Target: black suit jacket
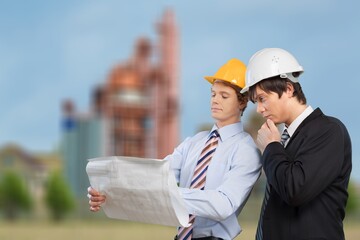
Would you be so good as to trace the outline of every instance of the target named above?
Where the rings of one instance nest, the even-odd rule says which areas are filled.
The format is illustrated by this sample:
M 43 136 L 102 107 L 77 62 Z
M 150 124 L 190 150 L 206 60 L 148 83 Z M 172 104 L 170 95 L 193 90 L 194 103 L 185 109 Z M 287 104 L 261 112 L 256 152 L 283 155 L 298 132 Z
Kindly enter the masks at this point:
M 324 115 L 318 107 L 302 122 L 290 139 L 285 149 L 279 142 L 270 143 L 263 152 L 263 167 L 271 188 L 269 199 L 263 216 L 263 240 L 325 239 L 339 240 L 344 239 L 343 222 L 348 194 L 347 189 L 352 166 L 351 159 L 351 141 L 346 128 L 338 119 Z

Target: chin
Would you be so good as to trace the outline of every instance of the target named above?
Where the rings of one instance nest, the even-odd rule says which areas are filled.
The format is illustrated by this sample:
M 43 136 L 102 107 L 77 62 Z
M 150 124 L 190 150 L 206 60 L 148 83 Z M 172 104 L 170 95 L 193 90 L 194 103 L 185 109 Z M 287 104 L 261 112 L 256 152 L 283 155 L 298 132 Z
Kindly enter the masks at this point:
M 217 119 L 218 118 L 218 114 L 216 112 L 212 112 L 211 114 L 212 118 Z
M 270 120 L 274 122 L 275 123 L 276 123 L 276 119 L 275 121 L 272 117 L 265 117 L 266 120 Z
M 212 118 L 216 121 L 215 122 L 221 121 L 220 120 L 219 116 L 216 116 L 216 114 L 212 114 Z
M 271 119 L 269 120 L 273 121 L 274 124 L 279 124 L 282 123 L 277 120 Z

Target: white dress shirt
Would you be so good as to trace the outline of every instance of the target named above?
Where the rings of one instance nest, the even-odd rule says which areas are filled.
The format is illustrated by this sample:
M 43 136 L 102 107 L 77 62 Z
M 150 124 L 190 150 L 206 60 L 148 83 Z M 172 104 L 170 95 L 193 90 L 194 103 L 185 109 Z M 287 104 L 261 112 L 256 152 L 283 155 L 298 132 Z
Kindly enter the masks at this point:
M 310 106 L 308 106 L 292 123 L 288 126 L 283 127 L 286 129 L 287 129 L 288 135 L 289 133 L 290 138 L 285 141 L 284 146 L 285 147 L 286 147 L 288 142 L 295 132 L 295 131 L 298 127 L 303 121 L 305 119 L 313 112 L 313 108 Z

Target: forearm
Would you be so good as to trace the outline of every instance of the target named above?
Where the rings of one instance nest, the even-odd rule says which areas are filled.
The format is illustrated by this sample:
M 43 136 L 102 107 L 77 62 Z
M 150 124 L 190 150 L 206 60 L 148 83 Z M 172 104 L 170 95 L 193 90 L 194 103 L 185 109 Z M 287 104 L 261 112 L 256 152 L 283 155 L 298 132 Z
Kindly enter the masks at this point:
M 181 195 L 185 201 L 186 206 L 189 213 L 190 214 L 207 218 L 218 221 L 220 221 L 230 216 L 234 212 L 232 204 L 227 197 L 222 193 L 215 190 L 204 190 L 196 189 L 180 188 Z
M 207 218 L 218 221 L 224 220 L 244 206 L 255 183 L 260 175 L 261 165 L 257 165 L 252 171 L 244 172 L 234 180 L 230 177 L 225 180 L 223 184 L 216 189 L 212 190 L 202 190 L 196 189 L 180 188 L 181 194 L 185 201 L 186 206 L 190 214 Z
M 341 153 L 338 149 L 338 147 L 328 142 L 327 146 L 314 146 L 314 144 L 305 145 L 295 153 L 290 154 L 289 151 L 284 150 L 282 146 L 278 143 L 272 143 L 265 149 L 263 157 L 264 163 L 264 170 L 269 182 L 282 199 L 290 205 L 297 206 L 301 205 L 310 201 L 314 198 L 328 186 L 329 186 L 339 173 L 342 160 Z

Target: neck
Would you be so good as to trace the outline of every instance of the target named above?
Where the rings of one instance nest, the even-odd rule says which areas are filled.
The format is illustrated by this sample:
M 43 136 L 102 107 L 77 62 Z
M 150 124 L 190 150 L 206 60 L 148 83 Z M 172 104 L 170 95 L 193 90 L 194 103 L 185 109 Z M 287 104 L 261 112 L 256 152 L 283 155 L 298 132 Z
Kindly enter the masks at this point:
M 232 124 L 239 122 L 240 122 L 240 118 L 238 121 L 234 121 L 226 123 L 221 122 L 217 121 L 219 122 L 216 122 L 216 126 L 220 129 L 221 128 L 229 125 Z
M 293 107 L 289 118 L 285 123 L 286 126 L 289 126 L 300 114 L 304 112 L 304 111 L 308 106 L 303 104 L 299 104 L 299 105 Z

